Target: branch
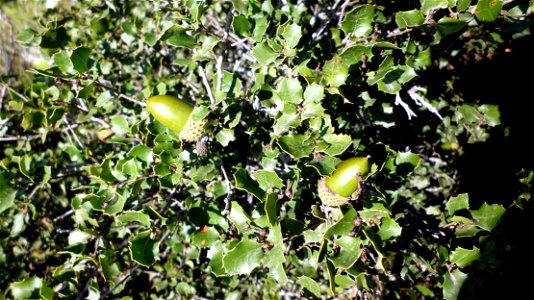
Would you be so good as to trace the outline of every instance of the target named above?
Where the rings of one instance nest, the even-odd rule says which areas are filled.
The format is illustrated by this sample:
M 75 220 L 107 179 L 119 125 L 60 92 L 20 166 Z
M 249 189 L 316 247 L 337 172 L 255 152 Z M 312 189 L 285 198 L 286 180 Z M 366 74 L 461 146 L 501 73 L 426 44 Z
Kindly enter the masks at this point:
M 216 102 L 211 90 L 211 88 L 207 79 L 204 69 L 200 64 L 199 67 L 199 71 L 202 78 L 202 81 L 210 99 L 211 106 L 212 104 L 213 106 Z
M 227 194 L 224 200 L 225 202 L 225 207 L 223 211 L 222 210 L 222 215 L 226 215 L 229 213 L 231 204 L 230 199 L 230 198 L 233 193 L 230 182 L 228 178 L 227 174 L 223 165 L 221 161 L 221 169 L 223 173 L 225 180 L 227 190 Z
M 405 111 L 409 120 L 411 120 L 412 117 L 416 117 L 417 115 L 410 109 L 409 105 L 402 100 L 399 93 L 397 93 L 395 97 L 395 105 L 400 105 Z

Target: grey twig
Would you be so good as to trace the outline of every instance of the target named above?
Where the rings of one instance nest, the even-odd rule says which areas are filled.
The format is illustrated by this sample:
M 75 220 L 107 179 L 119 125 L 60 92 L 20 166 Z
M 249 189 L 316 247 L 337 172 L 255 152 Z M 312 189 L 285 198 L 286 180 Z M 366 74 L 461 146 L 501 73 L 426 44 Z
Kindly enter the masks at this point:
M 227 190 L 227 194 L 224 201 L 225 201 L 225 207 L 223 211 L 222 210 L 222 215 L 226 215 L 229 213 L 231 205 L 231 201 L 230 200 L 231 196 L 233 193 L 230 182 L 227 175 L 226 171 L 224 167 L 221 162 L 221 169 L 223 173 L 225 180 Z

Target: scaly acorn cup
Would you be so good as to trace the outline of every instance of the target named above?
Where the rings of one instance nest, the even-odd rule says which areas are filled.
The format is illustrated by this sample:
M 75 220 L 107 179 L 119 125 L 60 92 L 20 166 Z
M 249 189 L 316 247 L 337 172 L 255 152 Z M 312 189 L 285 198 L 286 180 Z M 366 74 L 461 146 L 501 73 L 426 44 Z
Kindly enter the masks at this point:
M 150 113 L 154 118 L 165 126 L 173 130 L 178 133 L 181 140 L 191 142 L 197 142 L 204 134 L 204 126 L 207 120 L 195 121 L 192 120 L 191 116 L 194 106 L 181 100 L 176 97 L 167 95 L 158 95 L 148 98 L 146 104 Z
M 339 163 L 330 177 L 323 177 L 319 180 L 317 188 L 319 196 L 323 204 L 329 206 L 340 206 L 346 204 L 351 200 L 356 199 L 360 190 L 360 179 L 367 175 L 369 172 L 369 157 L 353 157 Z

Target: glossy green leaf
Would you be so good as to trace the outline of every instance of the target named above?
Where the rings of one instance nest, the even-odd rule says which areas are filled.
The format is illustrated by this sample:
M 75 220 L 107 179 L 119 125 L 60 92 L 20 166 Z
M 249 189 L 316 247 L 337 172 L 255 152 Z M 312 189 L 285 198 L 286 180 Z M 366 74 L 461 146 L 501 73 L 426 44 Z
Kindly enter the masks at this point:
M 457 0 L 457 7 L 458 11 L 462 12 L 467 10 L 471 4 L 471 0 Z
M 478 0 L 476 8 L 477 9 L 476 14 L 477 19 L 481 22 L 491 22 L 495 21 L 498 17 L 502 9 L 503 5 L 503 0 Z
M 14 202 L 17 191 L 11 187 L 9 181 L 4 173 L 5 172 L 0 171 L 0 213 L 1 213 L 14 205 Z
M 325 150 L 324 151 L 327 155 L 332 156 L 336 156 L 340 155 L 345 152 L 348 147 L 352 144 L 352 140 L 350 136 L 349 135 L 341 134 L 328 134 L 323 136 L 324 141 L 331 145 Z
M 341 159 L 335 157 L 327 156 L 323 156 L 319 158 L 315 158 L 311 161 L 306 164 L 308 166 L 315 168 L 319 174 L 319 175 L 324 176 L 329 176 L 332 174 L 336 167 L 341 161 Z
M 344 84 L 348 77 L 349 67 L 343 63 L 342 59 L 338 57 L 334 57 L 334 58 L 326 62 L 323 70 L 323 74 L 328 84 L 333 87 L 338 87 Z
M 22 281 L 12 283 L 9 287 L 10 288 L 13 299 L 25 299 L 23 300 L 32 299 L 40 299 L 40 290 L 43 285 L 43 282 L 41 278 L 34 276 Z
M 421 160 L 421 158 L 417 154 L 410 151 L 405 151 L 407 152 L 398 152 L 395 158 L 395 164 L 400 165 L 404 164 L 408 164 L 412 166 L 414 168 L 418 166 Z
M 81 74 L 87 71 L 88 69 L 88 65 L 89 57 L 91 53 L 91 49 L 84 47 L 79 47 L 74 50 L 71 55 L 70 58 L 72 62 L 73 67 L 77 72 Z
M 224 252 L 223 243 L 219 243 L 214 244 L 208 251 L 208 254 L 211 258 L 209 262 L 209 267 L 211 272 L 216 276 L 223 276 L 227 275 L 227 274 L 224 268 L 223 262 Z
M 339 246 L 339 253 L 334 257 L 330 258 L 335 267 L 341 269 L 347 269 L 351 267 L 357 261 L 361 254 L 361 241 L 359 238 L 346 236 L 342 236 L 334 241 L 337 246 Z
M 440 9 L 444 9 L 448 8 L 449 2 L 449 0 L 422 0 L 421 3 L 421 11 L 426 15 L 428 15 L 430 11 L 435 11 Z
M 457 265 L 462 268 L 468 266 L 473 262 L 480 259 L 481 254 L 479 248 L 475 247 L 471 250 L 460 247 L 458 247 L 453 251 L 452 252 L 450 258 L 451 262 Z
M 283 136 L 278 140 L 278 144 L 283 151 L 291 155 L 296 159 L 307 157 L 312 154 L 314 147 L 315 149 L 315 144 L 309 136 L 305 135 L 295 134 L 291 133 Z
M 142 212 L 138 211 L 126 211 L 121 214 L 117 216 L 117 222 L 124 225 L 133 222 L 139 223 L 145 226 L 149 227 L 151 226 L 150 217 L 146 214 Z
M 189 35 L 185 30 L 181 29 L 174 31 L 174 33 L 165 41 L 170 45 L 176 47 L 181 47 L 185 48 L 192 49 L 197 45 L 197 42 L 195 36 Z
M 236 188 L 247 192 L 255 196 L 259 200 L 263 201 L 265 196 L 265 192 L 260 186 L 257 181 L 251 178 L 248 173 L 247 170 L 240 168 L 233 174 L 236 184 Z
M 248 215 L 238 203 L 232 200 L 230 213 L 228 217 L 228 218 L 237 228 L 240 232 L 245 232 L 252 222 L 252 218 Z
M 444 299 L 451 300 L 458 299 L 461 289 L 469 274 L 462 273 L 459 269 L 455 269 L 446 274 L 443 284 L 443 295 Z
M 70 57 L 70 53 L 66 50 L 63 50 L 53 55 L 52 59 L 53 59 L 55 65 L 59 67 L 62 72 L 69 74 L 74 72 L 74 66 L 72 62 Z
M 271 226 L 275 226 L 276 223 L 277 225 L 278 217 L 278 195 L 276 194 L 268 194 L 266 198 L 264 206 L 264 210 L 265 210 L 268 221 Z
M 267 239 L 273 246 L 269 251 L 265 253 L 264 261 L 264 265 L 272 272 L 272 274 L 278 283 L 283 284 L 288 283 L 288 278 L 286 272 L 284 268 L 284 264 L 286 263 L 285 250 L 281 229 L 279 224 L 271 226 Z
M 298 79 L 296 78 L 283 78 L 277 86 L 277 93 L 280 99 L 285 103 L 289 103 L 298 104 L 302 102 L 303 98 L 303 89 Z
M 476 225 L 481 228 L 488 231 L 492 231 L 500 222 L 503 215 L 505 214 L 506 210 L 502 205 L 498 204 L 494 204 L 490 205 L 485 203 L 478 209 L 470 211 Z
M 237 34 L 245 36 L 249 33 L 252 28 L 252 24 L 249 21 L 247 17 L 239 15 L 233 17 L 232 24 L 233 29 Z
M 316 298 L 320 298 L 321 296 L 321 289 L 319 285 L 316 281 L 311 278 L 304 275 L 298 277 L 299 282 L 305 295 L 309 295 L 314 297 Z
M 289 51 L 297 46 L 302 36 L 302 31 L 300 26 L 294 23 L 285 23 L 278 28 L 278 34 L 283 38 L 282 43 L 287 52 L 290 52 Z
M 234 130 L 226 128 L 223 128 L 215 135 L 215 139 L 224 147 L 228 146 L 230 143 L 236 139 L 235 136 Z
M 45 48 L 63 48 L 69 43 L 70 39 L 66 29 L 63 27 L 59 27 L 55 28 L 52 28 L 46 31 L 42 36 L 40 44 L 40 47 Z
M 153 157 L 151 149 L 148 146 L 140 144 L 135 146 L 128 152 L 128 156 L 137 158 L 138 159 L 147 163 L 147 164 L 151 164 L 153 161 Z
M 277 118 L 275 123 L 273 126 L 273 133 L 277 136 L 281 135 L 281 134 L 290 130 L 290 129 L 298 127 L 301 123 L 301 121 L 298 115 L 293 113 L 285 113 L 283 114 Z
M 382 241 L 386 241 L 400 236 L 402 232 L 402 227 L 393 219 L 389 217 L 386 217 L 381 220 L 380 228 L 379 229 L 378 234 L 382 240 Z
M 375 6 L 371 5 L 358 5 L 344 15 L 341 25 L 341 29 L 347 34 L 351 33 L 357 37 L 363 37 L 368 35 L 372 33 L 373 29 L 373 21 L 375 17 Z
M 324 235 L 324 239 L 329 239 L 336 235 L 342 236 L 346 235 L 353 230 L 355 226 L 354 222 L 358 215 L 356 211 L 351 207 L 347 211 L 343 212 L 343 217 L 338 221 L 330 227 L 327 230 Z
M 247 239 L 242 239 L 237 245 L 236 247 L 229 251 L 224 255 L 223 260 L 224 267 L 228 274 L 233 275 L 248 275 L 256 268 L 260 266 L 263 255 L 262 246 L 260 243 Z
M 278 56 L 278 53 L 273 50 L 265 43 L 259 43 L 253 48 L 252 53 L 253 57 L 261 64 L 263 65 L 267 65 L 274 61 Z
M 214 227 L 210 227 L 206 226 L 199 230 L 194 233 L 192 237 L 192 244 L 198 247 L 203 248 L 209 248 L 219 240 L 219 233 Z
M 253 176 L 259 184 L 262 190 L 272 190 L 276 188 L 280 189 L 284 187 L 285 187 L 285 185 L 281 178 L 278 176 L 276 172 L 268 170 L 258 170 L 253 172 Z
M 438 22 L 437 21 L 436 28 L 440 34 L 441 37 L 443 38 L 449 35 L 460 31 L 466 27 L 467 27 L 467 23 L 465 21 L 456 19 L 455 18 L 443 17 Z
M 149 266 L 156 261 L 156 255 L 159 244 L 158 242 L 150 237 L 151 231 L 144 231 L 138 233 L 130 242 L 129 248 L 132 259 L 136 262 L 143 266 Z
M 458 211 L 464 209 L 469 209 L 469 196 L 466 192 L 462 194 L 457 195 L 459 196 L 452 197 L 448 200 L 446 205 L 449 215 L 454 215 L 456 211 Z
M 414 9 L 413 10 L 396 12 L 395 16 L 395 20 L 398 27 L 402 29 L 406 28 L 419 26 L 423 24 L 425 20 L 425 18 L 423 14 L 420 10 Z

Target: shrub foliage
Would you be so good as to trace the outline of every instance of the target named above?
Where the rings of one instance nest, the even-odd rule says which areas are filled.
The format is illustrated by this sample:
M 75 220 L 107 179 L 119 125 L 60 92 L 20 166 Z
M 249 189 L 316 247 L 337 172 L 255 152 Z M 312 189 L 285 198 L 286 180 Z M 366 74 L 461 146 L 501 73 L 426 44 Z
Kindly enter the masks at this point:
M 506 226 L 511 218 L 522 218 L 531 212 L 532 163 L 520 151 L 502 184 L 498 172 L 512 160 L 492 157 L 474 169 L 469 157 L 484 156 L 485 147 L 496 137 L 505 142 L 523 140 L 521 128 L 511 125 L 503 107 L 526 96 L 508 85 L 498 102 L 486 97 L 509 74 L 477 72 L 476 66 L 489 66 L 521 52 L 530 40 L 534 3 L 526 1 L 478 0 L 326 1 L 233 0 L 229 1 L 114 1 L 110 0 L 40 1 L 32 19 L 17 25 L 25 1 L 0 1 L 1 34 L 0 63 L 0 290 L 4 298 L 83 299 L 175 299 L 179 298 L 276 299 L 282 298 L 457 299 L 489 294 L 499 274 L 510 274 L 510 246 L 518 248 Z M 331 175 L 339 161 L 355 156 L 370 156 L 371 170 L 358 199 L 336 208 L 322 205 L 317 192 L 319 178 Z M 146 108 L 146 98 L 166 93 L 196 105 L 191 118 L 206 121 L 206 135 L 200 144 L 180 141 L 178 134 L 154 120 Z M 482 179 L 494 175 L 493 185 L 475 184 L 478 171 Z M 482 189 L 511 192 L 482 193 Z

